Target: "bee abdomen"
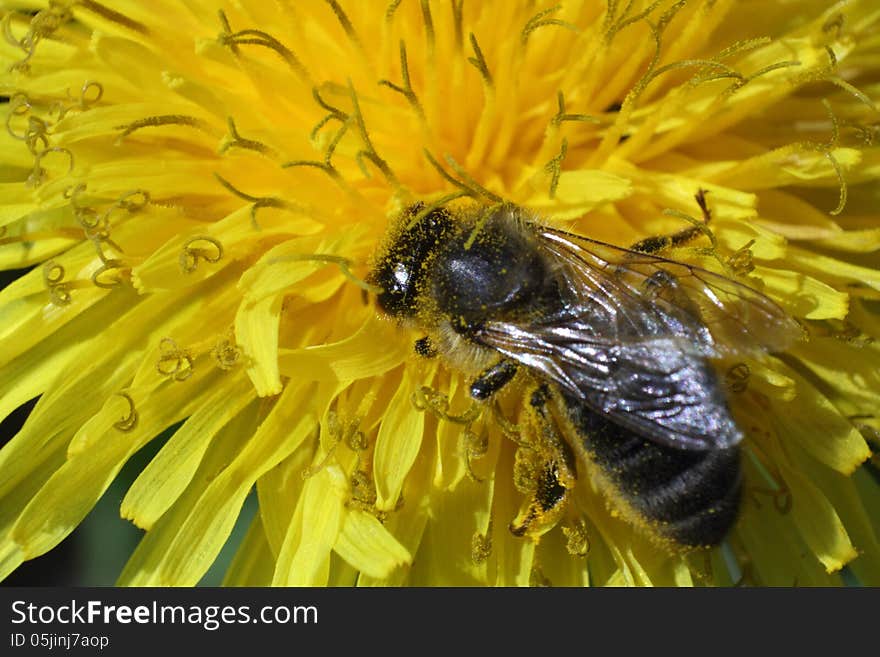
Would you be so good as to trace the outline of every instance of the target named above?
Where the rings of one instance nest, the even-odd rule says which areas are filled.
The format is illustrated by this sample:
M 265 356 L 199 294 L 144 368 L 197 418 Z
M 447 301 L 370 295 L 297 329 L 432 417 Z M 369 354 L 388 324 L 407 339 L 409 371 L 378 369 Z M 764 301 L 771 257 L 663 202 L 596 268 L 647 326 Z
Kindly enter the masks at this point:
M 584 449 L 609 480 L 620 497 L 649 526 L 662 537 L 688 547 L 710 546 L 720 543 L 736 520 L 741 494 L 741 480 L 739 448 L 698 451 L 677 449 L 657 444 L 611 422 L 586 408 L 574 398 L 566 396 L 570 417 L 580 433 Z

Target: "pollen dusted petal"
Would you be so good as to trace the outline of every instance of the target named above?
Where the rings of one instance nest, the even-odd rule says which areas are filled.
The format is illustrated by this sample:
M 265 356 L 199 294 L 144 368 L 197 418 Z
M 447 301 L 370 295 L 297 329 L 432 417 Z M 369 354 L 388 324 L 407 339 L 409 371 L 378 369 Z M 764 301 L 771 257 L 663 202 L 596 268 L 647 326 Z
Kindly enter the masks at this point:
M 492 535 L 492 550 L 487 567 L 487 578 L 496 586 L 529 586 L 532 576 L 536 547 L 534 542 L 515 538 L 509 530 L 508 525 L 516 515 L 521 504 L 523 495 L 514 488 L 510 475 L 513 471 L 513 463 L 514 455 L 512 450 L 501 450 L 496 471 L 503 476 L 505 480 L 496 482 L 493 490 L 492 507 L 493 528 Z
M 467 476 L 467 461 L 463 456 L 466 452 L 464 426 L 451 422 L 438 422 L 436 431 L 437 456 L 432 484 L 439 490 L 451 490 L 463 479 Z M 459 408 L 463 411 L 468 408 L 472 401 L 469 397 L 466 383 L 453 378 L 446 388 L 451 411 L 457 413 Z M 480 467 L 481 459 L 475 467 Z
M 561 532 L 554 531 L 543 536 L 537 548 L 535 558 L 540 567 L 542 575 L 555 587 L 582 587 L 590 585 L 590 570 L 584 566 L 589 562 L 592 568 L 591 557 L 572 554 L 568 549 L 566 536 Z

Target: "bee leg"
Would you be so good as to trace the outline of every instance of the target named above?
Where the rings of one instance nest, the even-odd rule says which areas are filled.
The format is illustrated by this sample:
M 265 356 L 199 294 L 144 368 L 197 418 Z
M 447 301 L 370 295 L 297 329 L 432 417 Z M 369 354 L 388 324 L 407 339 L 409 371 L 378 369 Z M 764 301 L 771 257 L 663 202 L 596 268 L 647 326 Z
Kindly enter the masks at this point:
M 470 386 L 470 393 L 472 398 L 481 401 L 487 399 L 496 393 L 512 380 L 515 375 L 517 370 L 517 365 L 513 360 L 503 359 L 480 373 Z
M 526 501 L 520 511 L 508 527 L 515 536 L 539 537 L 557 525 L 565 511 L 570 489 L 574 487 L 576 475 L 573 456 L 569 447 L 562 437 L 554 421 L 547 412 L 546 405 L 551 393 L 547 385 L 541 385 L 530 396 L 530 405 L 533 410 L 533 420 L 537 428 L 538 440 L 535 448 L 541 459 L 541 465 L 534 480 L 534 491 L 532 497 Z
M 542 535 L 554 527 L 562 517 L 569 490 L 560 481 L 558 468 L 556 464 L 546 463 L 537 478 L 533 497 L 529 500 L 510 524 L 509 529 L 514 536 L 520 537 L 527 536 L 536 538 Z
M 630 245 L 629 250 L 647 254 L 657 254 L 669 248 L 683 245 L 705 233 L 704 227 L 698 226 L 693 226 L 670 235 L 650 237 Z M 697 203 L 701 210 L 704 225 L 708 225 L 711 219 L 711 213 L 705 200 L 706 190 L 700 189 L 695 196 Z
M 539 431 L 543 449 L 548 453 L 549 459 L 555 465 L 557 481 L 565 488 L 573 488 L 576 477 L 575 459 L 568 444 L 563 438 L 552 417 L 548 414 L 546 406 L 552 393 L 546 384 L 541 384 L 531 395 L 530 404 L 534 412 L 534 419 Z
M 438 352 L 428 336 L 426 336 L 419 339 L 414 342 L 414 349 L 415 353 L 424 358 L 433 358 L 437 356 Z

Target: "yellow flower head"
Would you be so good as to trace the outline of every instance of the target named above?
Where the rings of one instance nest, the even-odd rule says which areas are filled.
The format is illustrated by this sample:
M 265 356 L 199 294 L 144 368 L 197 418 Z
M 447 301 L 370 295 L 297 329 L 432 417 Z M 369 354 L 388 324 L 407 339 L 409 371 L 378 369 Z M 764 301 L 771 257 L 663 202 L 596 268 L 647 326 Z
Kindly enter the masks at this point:
M 32 268 L 0 293 L 0 418 L 39 396 L 25 426 L 0 451 L 0 577 L 51 549 L 75 529 L 132 456 L 170 427 L 177 427 L 126 492 L 120 513 L 146 532 L 118 580 L 125 585 L 195 585 L 226 542 L 247 496 L 255 487 L 259 508 L 226 576 L 228 584 L 325 585 L 839 584 L 849 578 L 880 584 L 880 491 L 869 459 L 880 442 L 880 150 L 876 144 L 880 114 L 880 9 L 875 1 L 591 0 L 552 2 L 397 0 L 390 2 L 219 0 L 1 0 L 0 87 L 5 127 L 0 136 L 0 269 Z M 800 324 L 804 336 L 781 354 L 713 361 L 742 440 L 743 491 L 738 521 L 719 548 L 686 551 L 658 545 L 581 460 L 557 480 L 571 495 L 540 531 L 514 533 L 538 491 L 547 454 L 536 448 L 542 429 L 522 376 L 486 403 L 471 400 L 472 371 L 446 353 L 424 359 L 412 347 L 424 335 L 379 313 L 369 271 L 402 223 L 438 208 L 456 213 L 514 205 L 548 225 L 625 248 L 659 234 L 693 237 L 664 243 L 662 256 L 715 269 L 772 299 Z M 704 223 L 695 197 L 701 189 L 711 222 Z

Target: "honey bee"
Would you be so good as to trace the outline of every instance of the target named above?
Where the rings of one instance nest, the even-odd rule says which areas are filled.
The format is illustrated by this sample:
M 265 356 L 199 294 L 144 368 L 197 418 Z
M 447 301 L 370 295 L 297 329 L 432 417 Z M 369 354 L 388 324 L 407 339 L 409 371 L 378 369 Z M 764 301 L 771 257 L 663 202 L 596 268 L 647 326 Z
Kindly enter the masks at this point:
M 737 519 L 742 487 L 740 452 L 743 433 L 732 417 L 712 359 L 783 349 L 800 335 L 800 326 L 768 297 L 728 277 L 651 253 L 695 237 L 701 230 L 695 227 L 667 238 L 651 238 L 627 250 L 547 226 L 520 207 L 506 204 L 455 209 L 417 205 L 408 210 L 375 255 L 368 281 L 379 288 L 377 303 L 382 315 L 425 333 L 414 345 L 422 356 L 441 355 L 452 368 L 474 377 L 469 389 L 472 399 L 487 402 L 517 376 L 535 383 L 528 401 L 540 433 L 542 461 L 535 478 L 534 495 L 509 527 L 514 534 L 538 536 L 557 522 L 584 465 L 621 516 L 663 543 L 685 548 L 708 547 L 721 542 Z M 707 223 L 710 216 L 702 189 L 695 197 Z

